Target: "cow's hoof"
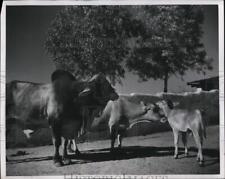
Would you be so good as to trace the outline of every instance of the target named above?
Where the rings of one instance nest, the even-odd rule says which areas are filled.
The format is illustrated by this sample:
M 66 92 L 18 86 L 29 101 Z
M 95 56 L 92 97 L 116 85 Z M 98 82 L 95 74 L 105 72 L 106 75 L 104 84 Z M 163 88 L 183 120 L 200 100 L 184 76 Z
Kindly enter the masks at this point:
M 188 157 L 189 155 L 189 153 L 185 153 L 185 157 Z
M 204 161 L 199 161 L 199 165 L 200 167 L 204 167 Z
M 200 158 L 198 156 L 196 159 L 197 162 L 200 162 Z
M 63 164 L 60 156 L 54 156 L 53 158 L 53 162 L 56 167 L 61 167 Z
M 174 155 L 174 159 L 178 159 L 178 155 Z
M 115 153 L 115 149 L 113 148 L 111 148 L 110 151 L 110 153 Z
M 68 148 L 68 152 L 71 153 L 75 153 L 75 152 L 72 148 Z
M 63 158 L 62 162 L 63 162 L 64 165 L 68 165 L 72 162 L 71 161 L 69 158 Z
M 62 162 L 58 160 L 54 160 L 54 162 L 53 160 L 54 166 L 59 167 L 63 166 L 63 163 Z
M 78 150 L 76 150 L 75 153 L 76 156 L 80 156 L 81 154 L 82 153 Z

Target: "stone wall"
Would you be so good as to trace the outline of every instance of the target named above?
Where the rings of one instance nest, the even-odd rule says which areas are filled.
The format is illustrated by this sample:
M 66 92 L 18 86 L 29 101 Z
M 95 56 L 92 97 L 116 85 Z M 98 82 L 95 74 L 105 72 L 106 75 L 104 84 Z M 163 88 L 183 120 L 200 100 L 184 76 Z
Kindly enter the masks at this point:
M 196 108 L 194 109 L 199 109 L 202 111 L 203 119 L 206 121 L 207 125 L 218 124 L 219 122 L 219 90 L 213 90 L 208 92 L 204 91 L 194 92 L 178 93 L 180 94 L 170 93 L 159 93 L 154 95 L 146 94 L 142 94 L 120 95 L 134 102 L 138 103 L 143 100 L 146 103 L 151 103 L 156 102 L 163 99 L 169 99 L 177 103 L 179 108 L 191 109 Z M 14 125 L 13 128 L 7 138 L 7 147 L 17 147 L 47 145 L 52 144 L 51 137 L 51 133 L 49 128 L 44 128 L 38 129 L 31 133 L 29 139 L 25 136 L 21 128 Z M 164 124 L 157 122 L 153 123 L 141 123 L 135 126 L 127 132 L 127 136 L 145 135 L 153 133 L 167 131 L 171 129 L 168 123 Z M 79 141 L 90 141 L 108 139 L 109 137 L 109 132 L 106 127 L 105 131 L 101 131 L 92 133 L 93 132 L 89 132 Z

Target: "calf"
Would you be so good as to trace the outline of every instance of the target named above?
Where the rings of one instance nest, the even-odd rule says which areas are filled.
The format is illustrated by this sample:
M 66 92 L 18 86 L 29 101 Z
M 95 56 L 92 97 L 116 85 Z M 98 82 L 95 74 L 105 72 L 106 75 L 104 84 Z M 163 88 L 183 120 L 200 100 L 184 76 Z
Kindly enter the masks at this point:
M 173 102 L 169 100 L 164 100 L 157 103 L 157 104 L 162 110 L 166 117 L 165 119 L 167 119 L 172 129 L 174 137 L 174 143 L 175 147 L 174 158 L 177 159 L 178 157 L 178 150 L 179 132 L 182 132 L 182 139 L 185 149 L 185 153 L 186 157 L 188 155 L 187 140 L 187 132 L 190 131 L 193 133 L 196 144 L 198 148 L 197 161 L 199 161 L 199 165 L 202 166 L 204 161 L 202 151 L 203 137 L 207 138 L 206 137 L 206 131 L 204 121 L 202 120 L 202 116 L 200 110 L 196 109 L 195 110 L 187 109 L 175 109 L 174 106 Z

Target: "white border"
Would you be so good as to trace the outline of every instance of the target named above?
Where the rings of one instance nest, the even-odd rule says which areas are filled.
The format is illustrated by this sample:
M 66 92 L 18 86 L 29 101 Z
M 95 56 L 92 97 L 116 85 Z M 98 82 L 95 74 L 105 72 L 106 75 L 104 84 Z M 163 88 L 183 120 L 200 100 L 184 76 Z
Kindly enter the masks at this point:
M 50 1 L 40 0 L 41 1 L 35 0 L 23 0 L 19 1 L 8 1 L 2 2 L 7 5 L 19 6 L 40 5 L 48 5 L 53 6 L 62 5 L 164 5 L 162 4 L 175 5 L 175 4 L 182 5 L 189 4 L 197 5 L 201 4 L 202 5 L 215 5 L 222 4 L 222 0 L 168 0 L 170 1 L 162 0 L 150 0 L 152 1 L 146 0 L 88 0 L 84 1 L 80 0 L 76 1 L 70 0 L 61 1 L 55 0 Z
M 220 175 L 157 175 L 146 175 L 142 176 L 138 175 L 126 175 L 126 177 L 122 175 L 117 175 L 114 177 L 120 178 L 140 178 L 161 179 L 165 179 L 162 177 L 175 178 L 183 178 L 187 179 L 198 178 L 209 178 L 207 179 L 216 178 L 221 179 L 225 178 L 224 163 L 224 133 L 224 71 L 224 7 L 223 0 L 172 0 L 168 1 L 162 0 L 125 0 L 115 1 L 117 0 L 82 1 L 34 1 L 30 1 L 7 1 L 3 2 L 1 14 L 1 76 L 0 85 L 1 93 L 0 102 L 1 112 L 0 129 L 1 134 L 0 138 L 1 142 L 1 178 L 6 178 L 6 162 L 5 158 L 6 154 L 5 143 L 5 90 L 6 72 L 5 74 L 6 66 L 6 6 L 40 6 L 77 5 L 161 5 L 165 4 L 172 5 L 178 4 L 177 5 L 191 4 L 196 5 L 218 5 L 219 29 L 219 71 L 220 95 L 219 93 L 220 99 Z M 35 178 L 40 178 L 40 179 L 48 177 L 53 178 L 64 178 L 64 176 L 35 176 Z M 34 178 L 34 176 L 7 176 L 7 178 Z M 99 178 L 102 178 L 98 175 L 92 175 Z M 112 177 L 112 175 L 101 175 L 104 176 Z M 90 177 L 90 175 L 82 175 L 85 176 Z
M 225 138 L 224 127 L 224 6 L 223 2 L 221 2 L 218 8 L 219 28 L 218 27 L 219 33 L 219 37 L 218 35 L 219 41 L 219 85 L 220 107 L 220 156 L 223 156 L 222 159 L 220 157 L 220 170 L 221 174 L 225 175 L 224 162 L 225 162 L 224 160 L 225 152 L 224 154 L 225 141 L 224 136 Z M 225 176 L 223 176 L 224 177 L 225 179 Z
M 1 178 L 4 178 L 6 171 L 6 157 L 5 133 L 5 93 L 6 72 L 6 49 L 6 27 L 6 10 L 5 5 L 3 2 L 1 13 L 1 59 L 0 84 L 0 105 L 1 109 L 0 116 L 1 117 L 0 122 L 0 138 L 1 146 L 0 150 L 1 154 Z

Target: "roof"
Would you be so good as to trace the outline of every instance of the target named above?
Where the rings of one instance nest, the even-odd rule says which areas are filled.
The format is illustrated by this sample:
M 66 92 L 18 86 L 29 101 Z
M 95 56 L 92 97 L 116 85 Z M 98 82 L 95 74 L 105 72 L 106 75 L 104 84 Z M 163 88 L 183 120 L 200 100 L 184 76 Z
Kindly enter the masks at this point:
M 204 90 L 218 89 L 219 87 L 219 78 L 217 75 L 216 77 L 212 77 L 210 78 L 204 79 L 193 81 L 187 83 L 187 85 L 191 85 L 189 86 L 194 87 L 200 88 L 199 87 L 203 89 Z

